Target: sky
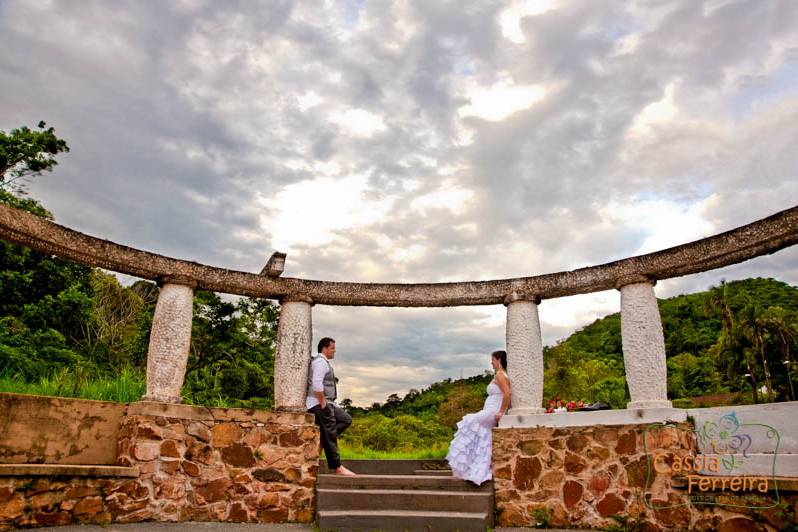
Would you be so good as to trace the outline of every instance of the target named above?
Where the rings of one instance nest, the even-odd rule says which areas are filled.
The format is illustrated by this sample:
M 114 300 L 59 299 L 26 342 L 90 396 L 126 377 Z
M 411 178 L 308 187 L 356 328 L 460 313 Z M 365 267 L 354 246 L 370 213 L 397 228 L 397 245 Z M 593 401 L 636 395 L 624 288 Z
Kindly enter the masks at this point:
M 257 274 L 275 249 L 288 254 L 284 277 L 375 282 L 431 282 L 481 280 L 542 274 L 594 265 L 695 240 L 757 220 L 798 203 L 798 2 L 783 0 L 700 0 L 356 1 L 90 1 L 0 0 L 0 130 L 46 121 L 70 146 L 54 172 L 29 181 L 28 191 L 54 213 L 57 222 L 90 235 L 169 256 Z M 392 309 L 314 306 L 314 342 L 324 335 L 336 338 L 340 394 L 363 406 L 444 379 L 478 374 L 489 368 L 489 353 L 504 346 L 505 311 L 502 306 L 434 309 Z M 798 285 L 798 248 L 730 267 L 656 284 L 658 298 L 703 290 L 719 282 L 761 275 Z M 542 301 L 540 313 L 544 342 L 551 345 L 601 316 L 620 310 L 618 291 Z

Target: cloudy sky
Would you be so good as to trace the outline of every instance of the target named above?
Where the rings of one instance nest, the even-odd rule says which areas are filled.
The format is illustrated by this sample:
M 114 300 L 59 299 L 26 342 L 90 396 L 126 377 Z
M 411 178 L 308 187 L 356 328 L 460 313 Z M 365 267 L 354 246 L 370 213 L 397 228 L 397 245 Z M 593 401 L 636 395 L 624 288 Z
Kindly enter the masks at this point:
M 155 1 L 88 1 L 0 0 L 0 130 L 47 121 L 72 147 L 55 171 L 31 182 L 28 190 L 54 212 L 58 222 L 89 234 L 158 253 L 256 273 L 275 249 L 288 253 L 286 276 L 331 280 L 425 282 L 505 278 L 572 269 L 667 247 L 736 227 L 798 203 L 798 2 L 787 0 L 654 0 L 642 2 L 588 0 L 468 1 Z M 315 338 L 329 334 L 338 340 L 337 372 L 342 376 L 342 394 L 363 405 L 445 378 L 474 375 L 490 367 L 487 353 L 504 345 L 504 308 L 402 309 L 314 307 Z M 617 291 L 542 302 L 540 311 L 545 342 L 552 343 L 620 306 Z M 659 297 L 704 289 L 720 280 L 768 275 L 798 285 L 798 249 L 716 271 L 657 284 Z

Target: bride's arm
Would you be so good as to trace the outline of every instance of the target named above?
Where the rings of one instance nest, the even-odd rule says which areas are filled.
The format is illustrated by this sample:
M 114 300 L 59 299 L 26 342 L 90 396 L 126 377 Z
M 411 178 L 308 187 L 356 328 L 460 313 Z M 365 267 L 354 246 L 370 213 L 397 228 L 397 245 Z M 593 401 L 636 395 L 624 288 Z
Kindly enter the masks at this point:
M 511 400 L 511 392 L 508 379 L 504 372 L 497 372 L 495 380 L 497 384 L 500 388 L 503 394 L 503 397 L 500 409 L 500 411 L 494 416 L 497 423 L 509 407 Z

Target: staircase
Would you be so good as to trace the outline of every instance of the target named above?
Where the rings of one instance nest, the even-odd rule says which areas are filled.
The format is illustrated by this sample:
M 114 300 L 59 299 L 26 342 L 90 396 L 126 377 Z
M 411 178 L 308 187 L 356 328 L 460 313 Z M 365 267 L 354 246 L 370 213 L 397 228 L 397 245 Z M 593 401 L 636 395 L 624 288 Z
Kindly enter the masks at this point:
M 444 462 L 437 460 L 353 460 L 344 462 L 345 466 L 358 474 L 355 478 L 330 474 L 322 467 L 317 482 L 317 522 L 321 531 L 336 530 L 341 532 L 350 530 L 367 531 L 375 530 L 386 531 L 484 531 L 493 524 L 493 488 L 491 480 L 478 487 L 471 483 L 452 477 Z

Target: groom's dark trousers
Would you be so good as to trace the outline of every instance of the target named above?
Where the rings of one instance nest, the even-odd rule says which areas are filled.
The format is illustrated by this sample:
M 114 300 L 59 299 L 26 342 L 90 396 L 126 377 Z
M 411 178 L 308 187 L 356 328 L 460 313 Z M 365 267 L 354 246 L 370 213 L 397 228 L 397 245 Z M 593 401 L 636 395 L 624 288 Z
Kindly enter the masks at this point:
M 320 405 L 316 405 L 307 411 L 314 415 L 316 424 L 320 427 L 321 442 L 326 456 L 329 470 L 334 471 L 341 465 L 340 456 L 338 451 L 337 438 L 341 434 L 348 428 L 352 421 L 351 417 L 348 413 L 338 406 L 328 400 L 326 409 L 322 409 Z

